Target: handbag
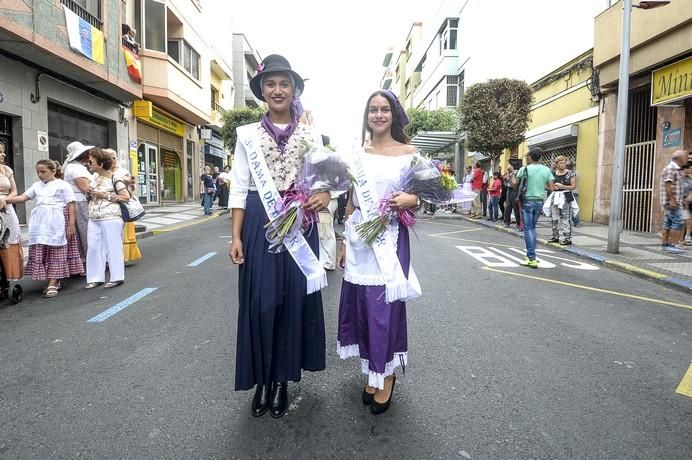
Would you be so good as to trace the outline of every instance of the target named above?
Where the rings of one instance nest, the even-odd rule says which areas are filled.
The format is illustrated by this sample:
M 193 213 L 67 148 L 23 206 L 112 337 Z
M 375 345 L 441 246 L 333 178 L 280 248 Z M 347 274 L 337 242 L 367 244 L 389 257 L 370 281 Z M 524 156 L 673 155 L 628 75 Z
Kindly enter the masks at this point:
M 123 201 L 118 202 L 121 210 L 121 216 L 124 222 L 133 222 L 139 219 L 145 215 L 145 211 L 142 205 L 138 200 L 137 197 L 133 196 L 129 189 L 124 182 L 120 180 L 121 181 L 114 181 L 113 184 L 114 189 L 117 193 L 116 182 L 122 182 L 128 192 L 129 196 L 130 196 L 129 200 L 125 202 Z
M 524 167 L 526 173 L 520 177 L 517 186 L 517 196 L 519 201 L 524 202 L 526 196 L 528 184 L 528 165 Z

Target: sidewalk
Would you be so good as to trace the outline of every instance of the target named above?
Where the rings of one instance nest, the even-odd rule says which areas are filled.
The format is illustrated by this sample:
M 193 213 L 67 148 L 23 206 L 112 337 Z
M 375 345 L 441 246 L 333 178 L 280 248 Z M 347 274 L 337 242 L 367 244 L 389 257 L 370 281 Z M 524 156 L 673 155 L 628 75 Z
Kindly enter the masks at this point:
M 560 249 L 573 254 L 590 259 L 606 266 L 655 281 L 692 293 L 692 245 L 681 255 L 667 253 L 660 249 L 661 243 L 657 234 L 623 231 L 620 240 L 620 254 L 611 254 L 606 251 L 608 226 L 583 222 L 580 227 L 572 229 L 572 246 L 562 246 L 547 241 L 552 237 L 551 223 L 548 217 L 541 215 L 536 229 L 539 242 L 551 247 L 551 249 Z M 496 230 L 512 234 L 523 240 L 523 233 L 516 230 L 516 226 L 505 228 L 503 223 L 492 223 L 484 219 L 472 219 L 459 214 L 449 214 L 438 211 L 434 216 L 423 216 L 424 220 L 460 219 L 486 226 Z
M 212 216 L 205 216 L 202 208 L 198 202 L 188 202 L 186 203 L 177 203 L 164 206 L 149 207 L 145 207 L 146 213 L 144 217 L 135 222 L 136 228 L 136 235 L 138 239 L 175 230 L 216 218 L 223 214 L 228 214 L 229 211 L 216 207 L 212 208 Z M 28 231 L 28 225 L 21 225 L 23 247 L 25 259 L 28 255 L 27 235 Z

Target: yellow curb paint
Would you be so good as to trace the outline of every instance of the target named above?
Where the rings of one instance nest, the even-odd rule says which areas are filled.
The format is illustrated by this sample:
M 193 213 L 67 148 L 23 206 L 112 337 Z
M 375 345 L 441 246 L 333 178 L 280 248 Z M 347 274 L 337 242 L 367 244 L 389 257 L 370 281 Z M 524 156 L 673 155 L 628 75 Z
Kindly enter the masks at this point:
M 646 269 L 642 268 L 629 264 L 617 261 L 613 261 L 605 260 L 604 264 L 620 268 L 627 271 L 638 273 L 651 277 L 658 279 L 666 278 L 668 276 L 663 274 Z
M 556 280 L 502 270 L 486 267 L 482 267 L 483 270 L 495 272 L 504 274 L 556 284 L 575 288 L 612 295 L 622 297 L 654 303 L 661 304 L 692 310 L 692 305 L 673 302 L 646 297 L 599 288 L 598 288 Z
M 165 228 L 152 230 L 152 235 L 156 235 L 173 231 L 188 227 L 215 219 L 221 216 L 223 214 L 219 213 L 208 217 L 190 222 L 187 223 Z
M 677 393 L 692 398 L 692 365 L 690 365 L 689 369 L 683 378 L 675 391 Z
M 462 233 L 473 232 L 483 230 L 479 228 L 473 228 L 471 229 L 460 230 L 454 231 L 428 235 L 431 236 L 437 237 L 458 233 Z

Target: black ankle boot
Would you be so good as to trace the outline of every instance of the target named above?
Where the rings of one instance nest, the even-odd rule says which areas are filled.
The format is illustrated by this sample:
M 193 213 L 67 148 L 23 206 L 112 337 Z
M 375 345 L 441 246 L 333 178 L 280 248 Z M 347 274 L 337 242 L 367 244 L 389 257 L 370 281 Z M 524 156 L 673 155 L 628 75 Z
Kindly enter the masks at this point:
M 257 385 L 254 396 L 252 402 L 251 412 L 254 417 L 259 417 L 265 414 L 269 410 L 270 402 L 270 389 L 269 385 Z
M 270 415 L 274 418 L 279 418 L 283 416 L 287 410 L 288 406 L 287 383 L 285 382 L 274 382 L 270 399 Z

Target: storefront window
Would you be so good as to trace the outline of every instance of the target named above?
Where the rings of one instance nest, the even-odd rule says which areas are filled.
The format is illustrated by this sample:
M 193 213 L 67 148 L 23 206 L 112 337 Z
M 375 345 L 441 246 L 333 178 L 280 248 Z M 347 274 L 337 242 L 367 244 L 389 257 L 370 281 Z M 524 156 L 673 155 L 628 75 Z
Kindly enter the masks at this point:
M 188 140 L 186 144 L 187 174 L 187 195 L 188 199 L 192 199 L 194 197 L 193 188 L 194 181 L 193 180 L 193 162 L 194 142 L 189 140 Z
M 66 146 L 73 141 L 79 141 L 86 145 L 94 145 L 100 147 L 116 147 L 109 142 L 108 121 L 49 102 L 48 109 L 49 158 L 63 164 L 66 154 Z
M 161 155 L 162 175 L 161 182 L 162 186 L 161 195 L 161 200 L 172 201 L 178 201 L 182 200 L 182 189 L 181 185 L 182 179 L 182 170 L 180 160 L 176 152 L 162 150 Z

